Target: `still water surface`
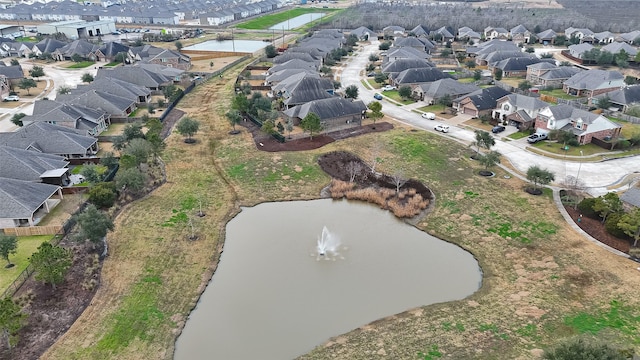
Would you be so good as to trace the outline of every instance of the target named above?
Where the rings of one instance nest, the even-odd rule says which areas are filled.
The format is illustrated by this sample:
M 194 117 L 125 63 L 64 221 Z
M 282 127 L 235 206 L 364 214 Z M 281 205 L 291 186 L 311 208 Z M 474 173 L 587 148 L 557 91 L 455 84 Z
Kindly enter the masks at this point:
M 290 359 L 307 352 L 329 339 L 380 318 L 423 305 L 465 298 L 481 286 L 481 272 L 478 264 L 471 254 L 454 245 L 444 242 L 398 220 L 389 213 L 368 203 L 325 200 L 266 203 L 245 209 L 228 224 L 224 251 L 217 270 L 188 321 L 176 344 L 175 360 L 213 359 L 232 360 L 255 359 Z M 334 261 L 318 260 L 315 254 L 317 239 L 325 225 L 347 247 L 341 251 L 342 258 Z

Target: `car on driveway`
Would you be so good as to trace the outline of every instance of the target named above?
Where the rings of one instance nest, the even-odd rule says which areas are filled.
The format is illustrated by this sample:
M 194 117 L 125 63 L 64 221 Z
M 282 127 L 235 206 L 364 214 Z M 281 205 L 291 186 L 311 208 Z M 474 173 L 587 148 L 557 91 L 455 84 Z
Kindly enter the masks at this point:
M 527 138 L 527 142 L 531 143 L 535 143 L 539 141 L 547 139 L 547 134 L 543 133 L 535 133 L 537 134 L 533 134 L 528 137 Z
M 499 133 L 505 131 L 505 126 L 499 125 L 492 127 L 492 133 Z
M 377 93 L 375 93 L 373 97 L 377 100 L 382 100 L 383 98 L 381 94 Z
M 434 130 L 445 133 L 449 132 L 449 127 L 448 125 L 444 125 L 440 124 L 436 126 L 435 125 Z
M 430 112 L 426 112 L 421 114 L 421 117 L 430 120 L 435 120 L 436 118 L 435 114 Z
M 21 98 L 17 95 L 9 95 L 5 97 L 4 96 L 3 101 L 19 101 L 20 99 Z
M 391 85 L 384 85 L 386 86 L 382 87 L 382 91 L 389 91 L 396 90 L 396 87 Z

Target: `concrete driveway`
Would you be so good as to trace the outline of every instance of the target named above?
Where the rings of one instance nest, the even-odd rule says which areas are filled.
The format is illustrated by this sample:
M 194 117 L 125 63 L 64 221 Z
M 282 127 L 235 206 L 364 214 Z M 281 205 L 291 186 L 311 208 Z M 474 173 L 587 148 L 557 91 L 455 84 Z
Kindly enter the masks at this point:
M 526 150 L 528 146 L 526 139 L 513 140 L 503 137 L 510 132 L 505 132 L 496 137 L 496 144 L 494 148 L 503 155 L 503 159 L 509 161 L 521 174 L 526 174 L 527 169 L 533 165 L 537 165 L 554 173 L 556 178 L 556 184 L 560 185 L 568 176 L 577 177 L 589 193 L 595 196 L 599 196 L 608 192 L 607 187 L 615 184 L 622 180 L 629 174 L 640 172 L 640 159 L 636 156 L 600 162 L 578 162 L 569 157 L 565 159 L 555 159 L 536 154 Z M 437 133 L 467 145 L 471 144 L 475 139 L 475 132 L 456 126 L 460 123 L 454 119 L 447 120 L 440 118 L 434 121 L 421 118 L 419 114 L 383 99 L 382 101 L 384 113 L 402 123 L 418 128 L 434 132 L 433 129 L 437 124 L 442 123 L 450 125 L 450 132 L 446 134 Z M 367 104 L 374 100 L 373 94 L 380 91 L 367 89 L 361 82 L 360 71 L 366 67 L 370 55 L 378 52 L 379 41 L 375 41 L 359 50 L 356 56 L 352 57 L 341 73 L 341 80 L 343 87 L 354 85 L 358 86 L 360 99 Z

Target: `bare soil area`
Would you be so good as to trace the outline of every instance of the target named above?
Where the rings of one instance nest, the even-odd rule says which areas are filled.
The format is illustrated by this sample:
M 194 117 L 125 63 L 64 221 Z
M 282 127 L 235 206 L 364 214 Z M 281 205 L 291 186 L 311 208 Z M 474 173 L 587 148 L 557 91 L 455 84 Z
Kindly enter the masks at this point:
M 597 240 L 607 245 L 623 252 L 628 253 L 630 248 L 631 243 L 627 240 L 616 237 L 607 232 L 604 225 L 601 221 L 583 216 L 579 222 L 575 221 L 580 217 L 580 211 L 570 206 L 565 206 L 565 208 L 576 224 L 584 231 Z

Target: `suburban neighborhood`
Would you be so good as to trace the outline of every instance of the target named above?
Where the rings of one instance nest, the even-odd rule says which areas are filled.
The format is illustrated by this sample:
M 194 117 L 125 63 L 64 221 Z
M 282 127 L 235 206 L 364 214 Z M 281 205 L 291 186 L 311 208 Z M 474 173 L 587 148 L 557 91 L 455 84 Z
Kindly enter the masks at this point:
M 449 4 L 435 2 L 337 1 L 91 1 L 12 2 L 0 5 L 0 135 L 0 255 L 8 264 L 0 270 L 0 358 L 22 359 L 51 358 L 248 358 L 259 345 L 265 358 L 343 359 L 413 359 L 466 358 L 571 359 L 598 353 L 593 359 L 637 359 L 640 302 L 630 293 L 640 285 L 640 30 L 622 21 L 615 26 L 597 22 L 600 16 L 569 1 L 477 1 Z M 382 212 L 396 222 L 460 252 L 453 255 L 415 247 L 402 236 L 378 230 L 361 244 L 355 237 L 385 223 L 372 214 Z M 350 283 L 351 272 L 365 257 L 376 265 Z M 356 206 L 341 216 L 337 206 L 370 203 L 364 223 Z M 321 317 L 296 307 L 318 301 Z M 257 257 L 234 255 L 243 240 Z M 241 264 L 250 275 L 231 274 L 229 263 Z M 265 205 L 281 207 L 243 221 Z M 469 255 L 460 272 L 446 268 Z M 441 20 L 448 11 L 460 11 L 460 19 Z M 312 260 L 298 269 L 300 253 Z M 345 303 L 343 316 L 330 313 Z M 470 290 L 455 282 L 464 276 Z M 417 304 L 401 302 L 418 294 Z M 407 19 L 388 15 L 405 12 Z M 566 26 L 570 14 L 578 19 Z

